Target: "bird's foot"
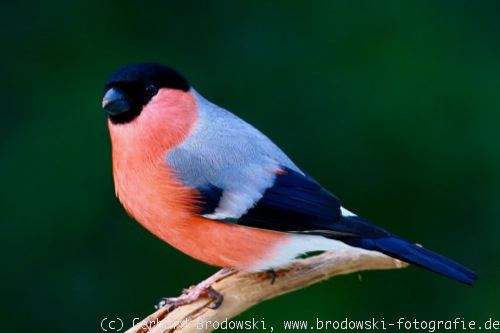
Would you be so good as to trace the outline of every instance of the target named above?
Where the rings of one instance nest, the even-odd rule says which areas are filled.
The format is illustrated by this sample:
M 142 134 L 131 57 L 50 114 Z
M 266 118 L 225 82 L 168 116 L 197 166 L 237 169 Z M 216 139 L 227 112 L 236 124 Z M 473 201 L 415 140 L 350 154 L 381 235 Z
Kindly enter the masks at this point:
M 181 306 L 192 303 L 201 298 L 202 297 L 207 297 L 212 299 L 212 303 L 208 307 L 212 309 L 216 309 L 222 304 L 223 300 L 223 295 L 218 292 L 210 286 L 207 287 L 201 284 L 192 287 L 189 289 L 185 290 L 181 296 L 175 297 L 166 297 L 160 300 L 160 301 L 156 307 L 157 309 L 162 308 L 166 306 L 169 312 Z
M 158 309 L 167 306 L 167 310 L 171 311 L 180 306 L 192 303 L 201 298 L 202 297 L 207 297 L 212 299 L 212 303 L 208 307 L 212 309 L 216 309 L 223 303 L 223 295 L 211 287 L 214 283 L 237 272 L 231 269 L 224 268 L 200 283 L 187 289 L 184 289 L 182 295 L 178 297 L 166 297 L 161 299 L 159 303 L 155 307 Z
M 271 284 L 274 284 L 276 280 L 277 276 L 277 274 L 275 270 L 271 269 L 267 270 L 266 273 L 270 276 L 271 280 Z

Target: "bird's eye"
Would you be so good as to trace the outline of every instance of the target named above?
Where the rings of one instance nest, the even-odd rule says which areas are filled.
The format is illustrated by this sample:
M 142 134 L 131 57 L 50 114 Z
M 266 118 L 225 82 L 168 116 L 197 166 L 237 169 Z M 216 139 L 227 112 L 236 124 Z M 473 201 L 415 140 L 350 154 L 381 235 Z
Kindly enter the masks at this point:
M 151 84 L 147 86 L 146 86 L 145 90 L 146 94 L 150 95 L 148 96 L 153 96 L 157 94 L 158 92 L 158 90 L 156 86 L 152 84 Z

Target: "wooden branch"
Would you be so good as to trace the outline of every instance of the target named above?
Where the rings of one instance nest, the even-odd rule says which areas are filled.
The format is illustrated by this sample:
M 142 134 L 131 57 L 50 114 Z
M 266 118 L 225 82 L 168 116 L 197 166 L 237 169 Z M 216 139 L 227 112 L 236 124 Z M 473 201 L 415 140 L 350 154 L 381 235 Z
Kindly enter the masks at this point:
M 407 264 L 379 253 L 354 248 L 350 248 L 335 253 L 329 252 L 304 259 L 297 260 L 287 267 L 276 272 L 276 281 L 271 285 L 271 279 L 268 273 L 249 273 L 239 272 L 224 278 L 212 286 L 225 297 L 221 306 L 215 310 L 209 308 L 211 301 L 207 298 L 200 299 L 193 303 L 179 307 L 170 312 L 163 308 L 158 310 L 130 329 L 125 333 L 171 333 L 210 332 L 214 329 L 209 325 L 201 328 L 196 326 L 202 323 L 218 321 L 220 323 L 226 319 L 230 319 L 259 303 L 277 296 L 299 289 L 303 288 L 336 275 L 346 274 L 364 270 L 389 269 L 405 267 Z

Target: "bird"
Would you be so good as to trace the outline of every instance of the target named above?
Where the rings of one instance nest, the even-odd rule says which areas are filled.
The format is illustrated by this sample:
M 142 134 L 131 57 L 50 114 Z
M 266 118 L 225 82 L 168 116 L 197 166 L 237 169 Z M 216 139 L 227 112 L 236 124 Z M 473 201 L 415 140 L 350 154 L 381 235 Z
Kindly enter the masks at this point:
M 250 272 L 273 271 L 288 264 L 301 255 L 314 251 L 341 251 L 348 248 L 379 252 L 401 261 L 415 265 L 471 286 L 478 275 L 468 268 L 441 255 L 391 233 L 346 209 L 338 198 L 300 168 L 266 135 L 233 113 L 212 103 L 199 94 L 179 72 L 170 67 L 155 63 L 139 63 L 122 66 L 111 74 L 105 84 L 102 106 L 106 114 L 111 142 L 113 178 L 117 197 L 129 214 L 154 235 L 184 253 L 207 264 L 223 268 L 218 276 L 206 280 L 178 298 L 169 298 L 161 305 L 177 306 L 191 302 L 204 295 L 210 295 L 218 307 L 223 298 L 211 286 L 217 278 L 236 270 Z

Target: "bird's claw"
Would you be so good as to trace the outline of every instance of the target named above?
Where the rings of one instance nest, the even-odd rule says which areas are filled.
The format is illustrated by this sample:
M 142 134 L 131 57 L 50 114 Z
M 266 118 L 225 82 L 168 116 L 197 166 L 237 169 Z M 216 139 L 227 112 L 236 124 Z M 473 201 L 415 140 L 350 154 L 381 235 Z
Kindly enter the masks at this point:
M 275 283 L 277 276 L 277 272 L 272 269 L 270 269 L 265 272 L 270 275 L 271 279 L 271 285 Z
M 223 295 L 211 287 L 209 287 L 207 291 L 207 296 L 213 299 L 212 303 L 207 307 L 211 309 L 215 309 L 219 308 L 222 303 L 224 299 Z
M 162 297 L 164 298 L 161 298 L 159 302 L 155 305 L 155 309 L 157 310 L 162 308 L 170 304 L 169 299 L 171 298 L 167 297 Z

